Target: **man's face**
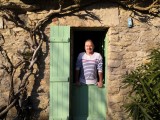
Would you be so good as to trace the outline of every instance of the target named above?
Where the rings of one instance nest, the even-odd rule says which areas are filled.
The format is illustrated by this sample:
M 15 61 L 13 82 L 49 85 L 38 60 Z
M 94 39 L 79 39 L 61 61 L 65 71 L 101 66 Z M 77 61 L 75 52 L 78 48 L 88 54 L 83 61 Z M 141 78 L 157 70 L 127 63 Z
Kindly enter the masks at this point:
M 91 41 L 87 41 L 85 44 L 85 49 L 86 53 L 91 54 L 93 53 L 94 47 L 93 43 Z

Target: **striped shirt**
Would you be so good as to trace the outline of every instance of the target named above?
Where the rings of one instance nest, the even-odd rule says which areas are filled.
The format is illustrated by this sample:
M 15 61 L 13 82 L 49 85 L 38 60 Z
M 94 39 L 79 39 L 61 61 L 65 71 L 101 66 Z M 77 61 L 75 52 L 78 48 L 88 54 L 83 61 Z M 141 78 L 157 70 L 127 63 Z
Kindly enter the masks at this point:
M 80 82 L 86 84 L 96 84 L 97 80 L 97 71 L 99 72 L 103 72 L 103 66 L 102 57 L 99 53 L 95 52 L 94 51 L 93 55 L 90 56 L 88 55 L 84 52 L 80 53 L 77 59 L 76 66 L 76 70 L 80 70 Z

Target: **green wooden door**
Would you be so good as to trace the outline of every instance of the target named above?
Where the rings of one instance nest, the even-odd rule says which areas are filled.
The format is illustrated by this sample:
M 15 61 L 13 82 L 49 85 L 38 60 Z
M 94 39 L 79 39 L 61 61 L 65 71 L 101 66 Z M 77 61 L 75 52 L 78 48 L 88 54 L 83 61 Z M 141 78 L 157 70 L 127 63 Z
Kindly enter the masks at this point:
M 107 109 L 106 102 L 107 104 L 106 97 L 106 75 L 104 79 L 104 87 L 102 88 L 98 88 L 97 86 L 93 85 L 83 85 L 79 87 L 75 86 L 76 85 L 72 84 L 71 95 L 71 116 L 71 120 L 106 120 L 106 107 Z M 104 52 L 104 63 L 106 63 L 106 50 L 103 50 Z M 103 45 L 104 46 L 99 46 L 103 49 L 106 47 L 105 42 L 102 41 Z M 106 73 L 106 69 L 105 67 L 105 71 L 104 75 Z M 106 38 L 105 39 L 106 41 Z
M 70 68 L 70 41 L 69 43 L 70 35 L 70 27 L 66 26 L 51 26 L 50 35 L 50 42 L 51 40 L 50 47 L 50 108 L 49 119 L 52 120 L 68 120 L 69 118 L 69 86 Z

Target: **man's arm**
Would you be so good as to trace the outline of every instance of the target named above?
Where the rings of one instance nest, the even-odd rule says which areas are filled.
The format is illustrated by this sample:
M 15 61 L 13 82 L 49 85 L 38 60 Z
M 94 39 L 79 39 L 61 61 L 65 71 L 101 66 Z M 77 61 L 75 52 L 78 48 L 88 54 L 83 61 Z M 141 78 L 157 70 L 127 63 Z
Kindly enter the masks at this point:
M 103 72 L 98 72 L 99 82 L 97 82 L 97 86 L 99 87 L 103 87 Z

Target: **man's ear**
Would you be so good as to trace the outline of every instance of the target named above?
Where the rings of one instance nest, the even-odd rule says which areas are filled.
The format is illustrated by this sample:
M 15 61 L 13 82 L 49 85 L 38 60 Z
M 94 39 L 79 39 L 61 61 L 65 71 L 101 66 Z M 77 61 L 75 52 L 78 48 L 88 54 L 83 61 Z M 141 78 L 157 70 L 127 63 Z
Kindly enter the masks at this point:
M 93 44 L 93 51 L 95 47 L 94 46 Z

